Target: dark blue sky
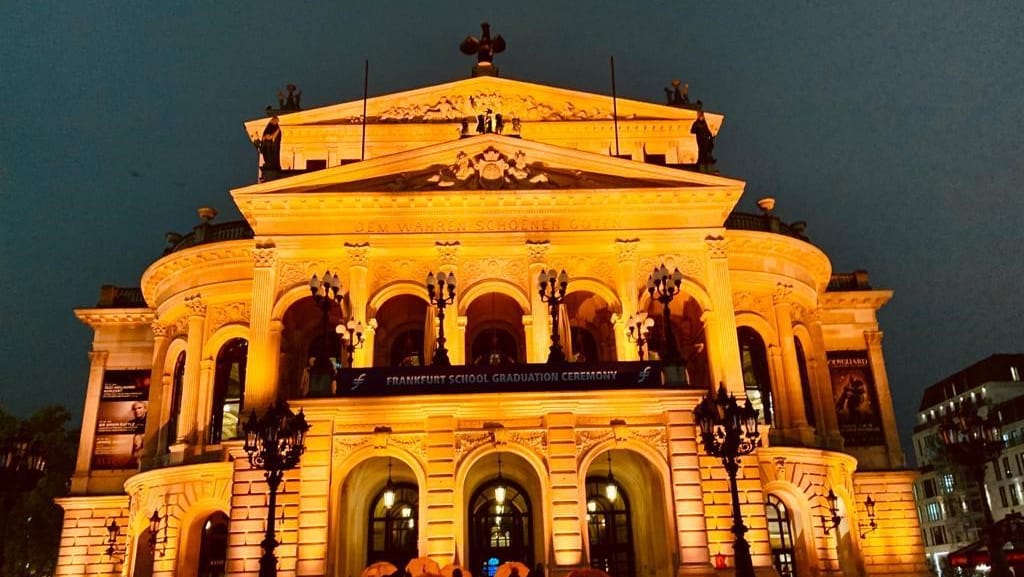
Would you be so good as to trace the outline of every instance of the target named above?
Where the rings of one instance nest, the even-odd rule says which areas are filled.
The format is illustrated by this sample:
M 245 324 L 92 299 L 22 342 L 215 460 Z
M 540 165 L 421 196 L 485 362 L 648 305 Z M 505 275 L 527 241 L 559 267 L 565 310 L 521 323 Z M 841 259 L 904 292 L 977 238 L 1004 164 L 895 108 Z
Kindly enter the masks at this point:
M 691 94 L 727 117 L 715 148 L 723 173 L 749 182 L 740 209 L 754 211 L 757 197 L 775 195 L 783 219 L 809 221 L 808 235 L 832 257 L 835 271 L 868 268 L 874 286 L 895 289 L 895 298 L 881 313 L 887 365 L 904 432 L 909 429 L 922 387 L 993 352 L 1024 352 L 1024 322 L 1020 300 L 1024 207 L 1019 191 L 1023 175 L 1024 7 L 1021 2 L 473 2 L 302 2 L 245 2 L 104 3 L 34 1 L 0 5 L 0 90 L 4 103 L 0 163 L 0 405 L 22 415 L 46 403 L 61 402 L 79 413 L 84 398 L 91 332 L 73 317 L 72 308 L 94 305 L 103 282 L 135 287 L 144 268 L 161 254 L 165 231 L 186 231 L 197 222 L 194 209 L 207 204 L 221 210 L 220 221 L 239 218 L 227 190 L 255 180 L 255 155 L 240 122 L 257 116 L 286 82 L 299 84 L 306 108 L 360 98 L 363 58 L 371 59 L 371 96 L 466 77 L 473 60 L 458 53 L 457 44 L 487 19 L 509 44 L 497 60 L 505 77 L 608 93 L 608 56 L 615 55 L 620 96 L 662 102 L 664 85 L 677 76 L 691 84 Z

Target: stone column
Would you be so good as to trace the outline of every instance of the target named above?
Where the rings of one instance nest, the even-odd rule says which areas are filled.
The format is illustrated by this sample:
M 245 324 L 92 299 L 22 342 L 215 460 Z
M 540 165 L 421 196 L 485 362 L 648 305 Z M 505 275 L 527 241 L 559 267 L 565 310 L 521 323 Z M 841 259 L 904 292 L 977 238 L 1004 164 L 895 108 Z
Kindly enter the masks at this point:
M 529 314 L 522 315 L 522 325 L 524 330 L 525 340 L 525 362 L 530 362 L 530 359 L 534 359 L 538 354 L 535 350 L 535 342 L 532 337 L 534 328 L 533 316 Z
M 166 442 L 163 428 L 168 419 L 169 401 L 171 395 L 170 386 L 170 380 L 164 378 L 164 373 L 170 328 L 157 322 L 152 322 L 151 327 L 154 336 L 153 355 L 150 379 L 150 387 L 144 444 L 141 460 L 145 466 L 149 464 L 160 449 Z
M 788 421 L 783 424 L 784 429 L 792 429 L 783 433 L 803 445 L 808 446 L 813 444 L 814 432 L 807 421 L 804 405 L 812 399 L 804 399 L 793 333 L 790 296 L 793 286 L 779 282 L 773 298 L 776 326 L 782 356 L 783 380 L 777 381 L 780 404 L 787 403 Z
M 272 403 L 277 395 L 278 377 L 274 369 L 277 364 L 276 360 L 279 355 L 279 348 L 275 348 L 271 342 L 270 327 L 276 295 L 276 248 L 272 244 L 263 246 L 258 245 L 253 251 L 254 265 L 251 304 L 246 379 L 243 403 L 244 409 L 261 411 Z
M 369 319 L 364 327 L 364 344 L 361 350 L 357 351 L 357 355 L 362 355 L 356 357 L 355 362 L 357 366 L 368 367 L 372 367 L 374 360 L 375 334 L 377 323 L 376 319 Z
M 465 365 L 471 363 L 472 359 L 467 359 L 466 346 L 466 334 L 468 322 L 468 317 L 465 315 L 457 315 L 455 322 L 455 329 L 449 341 L 451 343 L 460 343 L 457 349 L 449 348 L 450 359 L 453 365 Z
M 197 440 L 197 423 L 201 418 L 198 412 L 200 401 L 200 366 L 205 334 L 205 324 L 207 308 L 199 293 L 184 299 L 188 311 L 186 356 L 182 398 L 176 442 L 181 445 L 195 444 Z
M 772 394 L 772 405 L 774 412 L 774 418 L 771 432 L 785 438 L 792 420 L 791 415 L 791 408 L 785 394 L 784 386 L 779 386 Z M 784 385 L 785 373 L 781 347 L 770 343 L 767 347 L 770 377 L 770 382 Z
M 456 475 L 455 438 L 456 418 L 449 416 L 437 415 L 428 417 L 425 422 L 426 468 L 427 481 L 426 486 L 420 488 L 421 493 L 420 516 L 424 529 L 420 531 L 420 555 L 428 556 L 444 565 L 456 554 L 458 536 L 455 528 L 460 525 L 454 522 L 456 515 L 456 498 L 461 492 L 456 490 L 452 482 Z M 462 561 L 466 563 L 466 544 L 459 548 Z
M 621 313 L 617 319 L 613 314 L 613 319 L 617 356 L 617 360 L 638 360 L 639 358 L 635 344 L 629 341 L 625 333 L 629 319 L 637 312 L 639 291 L 637 284 L 637 272 L 638 260 L 637 255 L 639 239 L 616 239 L 616 254 L 617 260 L 615 285 L 621 304 Z
M 98 417 L 98 412 L 106 363 L 109 355 L 108 351 L 100 350 L 89 352 L 90 367 L 81 428 L 75 472 L 72 478 L 71 493 L 84 493 L 87 487 Z
M 533 317 L 532 334 L 527 333 L 527 338 L 532 340 L 533 356 L 528 358 L 526 362 L 535 363 L 543 363 L 547 361 L 551 340 L 550 316 L 548 312 L 548 305 L 541 299 L 537 285 L 537 280 L 541 271 L 547 270 L 546 261 L 550 244 L 546 241 L 541 242 L 527 242 L 526 246 L 529 258 L 529 277 L 526 285 L 529 289 L 531 309 L 528 313 Z
M 372 365 L 372 345 L 369 341 L 369 329 L 366 316 L 369 296 L 368 279 L 368 265 L 369 243 L 354 244 L 346 243 L 345 248 L 348 257 L 349 265 L 348 297 L 349 305 L 349 320 L 353 319 L 362 323 L 364 327 L 364 343 L 362 347 L 353 352 L 353 366 L 364 367 Z M 366 356 L 369 349 L 370 355 Z
M 893 402 L 887 376 L 882 349 L 882 342 L 883 332 L 878 330 L 869 330 L 864 332 L 871 367 L 874 378 L 883 430 L 886 442 L 890 469 L 902 469 L 905 465 L 900 445 Z
M 212 402 L 212 397 L 214 385 L 215 371 L 215 360 L 210 358 L 202 360 L 200 364 L 199 391 L 198 415 L 196 420 L 198 435 L 200 441 L 197 446 L 209 443 L 209 426 L 214 408 Z M 216 410 L 221 410 L 220 406 Z
M 717 387 L 718 383 L 724 382 L 728 391 L 739 396 L 744 396 L 742 372 L 736 328 L 728 261 L 726 239 L 722 236 L 709 236 L 705 238 L 708 277 L 707 286 L 710 293 L 711 306 L 709 328 L 707 336 L 710 368 L 713 379 L 712 387 Z
M 275 383 L 275 390 L 279 394 L 287 394 L 293 391 L 297 392 L 298 383 L 288 383 L 282 382 L 282 375 L 280 375 L 280 366 L 281 354 L 280 350 L 283 330 L 284 326 L 281 320 L 273 319 L 269 322 L 266 345 L 271 354 L 267 361 L 267 370 L 272 376 Z M 245 412 L 249 412 L 250 408 L 246 404 L 243 408 Z M 284 386 L 284 391 L 280 388 Z M 288 388 L 292 386 L 295 388 Z
M 812 359 L 809 363 L 810 376 L 812 380 L 812 388 L 816 392 L 820 410 L 819 415 L 820 432 L 828 448 L 840 450 L 844 447 L 844 441 L 839 430 L 838 422 L 832 390 L 831 378 L 827 363 L 827 351 L 822 327 L 823 313 L 822 309 L 818 308 L 809 315 L 809 328 L 813 349 Z
M 546 482 L 550 483 L 552 526 L 552 538 L 553 556 L 556 567 L 577 567 L 583 562 L 583 541 L 582 528 L 585 523 L 579 516 L 585 507 L 579 500 L 581 494 L 579 483 L 583 481 L 577 468 L 575 417 L 572 413 L 550 413 L 545 418 L 545 425 L 547 429 L 549 477 Z M 549 574 L 557 572 L 549 570 Z

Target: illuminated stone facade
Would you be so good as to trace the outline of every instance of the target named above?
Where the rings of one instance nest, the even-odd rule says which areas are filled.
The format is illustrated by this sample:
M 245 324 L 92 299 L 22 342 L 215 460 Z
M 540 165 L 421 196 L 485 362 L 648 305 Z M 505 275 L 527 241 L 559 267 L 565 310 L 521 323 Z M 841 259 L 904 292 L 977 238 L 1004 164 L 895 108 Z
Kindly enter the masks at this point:
M 744 182 L 688 169 L 696 160 L 695 110 L 619 99 L 617 145 L 610 98 L 489 76 L 368 99 L 364 151 L 361 101 L 281 115 L 281 171 L 231 193 L 246 222 L 202 225 L 170 246 L 141 276 L 141 292 L 107 288 L 101 306 L 76 312 L 95 331 L 77 471 L 68 497 L 58 573 L 189 577 L 216 573 L 216 529 L 226 530 L 226 573 L 255 576 L 268 506 L 262 472 L 251 470 L 236 433 L 238 416 L 282 396 L 312 424 L 301 466 L 287 474 L 278 503 L 281 575 L 355 577 L 375 558 L 430 557 L 442 566 L 458 562 L 476 576 L 488 570 L 488 560 L 518 560 L 557 576 L 592 563 L 610 568 L 614 577 L 712 575 L 720 554 L 731 568 L 730 498 L 725 470 L 699 448 L 691 409 L 714 384 L 756 399 L 771 427 L 763 448 L 744 460 L 739 485 L 756 567 L 765 575 L 788 554 L 799 575 L 920 575 L 927 572 L 912 492 L 914 474 L 903 468 L 876 316 L 892 292 L 869 289 L 863 274 L 834 275 L 827 255 L 775 215 L 734 213 Z M 369 381 L 356 395 L 358 371 L 339 371 L 336 394 L 301 396 L 310 357 L 343 344 L 327 333 L 308 287 L 311 274 L 337 273 L 347 296 L 327 312 L 329 327 L 351 318 L 365 325 L 363 345 L 353 352 L 355 369 L 393 367 L 391 376 L 411 375 L 429 357 L 434 325 L 423 280 L 431 270 L 457 274 L 458 288 L 443 323 L 453 368 L 498 365 L 505 379 L 547 359 L 551 335 L 548 308 L 534 286 L 539 273 L 550 268 L 570 274 L 563 313 L 572 363 L 551 370 L 574 387 L 514 387 L 492 381 L 404 393 L 401 386 Z M 627 338 L 627 320 L 640 311 L 654 317 L 653 350 L 663 334 L 661 307 L 645 290 L 649 271 L 662 264 L 682 272 L 682 294 L 671 303 L 671 322 L 689 381 L 639 387 L 577 386 L 602 370 L 639 365 L 638 346 Z M 118 432 L 110 375 L 148 376 L 148 407 L 138 468 L 119 468 L 95 453 L 117 453 Z M 510 507 L 513 530 L 475 512 L 500 472 L 520 496 Z M 389 474 L 411 505 L 388 522 L 409 523 L 384 537 L 370 525 Z M 826 352 L 861 360 L 870 388 L 849 405 Z M 595 507 L 610 470 L 619 489 L 616 513 L 605 516 Z M 839 496 L 841 526 L 826 535 L 821 520 L 830 488 Z M 869 413 L 867 437 L 849 437 L 840 411 Z M 478 114 L 503 115 L 503 133 L 475 131 Z M 867 495 L 876 500 L 879 529 L 862 538 Z M 123 527 L 112 556 L 105 555 L 110 520 Z M 162 515 L 154 552 L 149 552 L 149 517 Z M 266 118 L 244 124 L 251 138 L 260 139 Z M 599 544 L 605 521 L 622 529 Z M 708 124 L 716 134 L 724 117 L 707 113 Z

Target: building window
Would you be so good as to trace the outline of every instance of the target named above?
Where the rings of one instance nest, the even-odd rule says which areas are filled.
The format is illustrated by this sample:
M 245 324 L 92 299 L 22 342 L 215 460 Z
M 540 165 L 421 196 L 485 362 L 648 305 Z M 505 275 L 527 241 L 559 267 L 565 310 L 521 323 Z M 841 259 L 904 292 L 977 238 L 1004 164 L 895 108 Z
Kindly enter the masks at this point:
M 926 516 L 929 522 L 935 522 L 939 521 L 943 519 L 942 512 L 941 504 L 937 502 L 930 502 L 926 504 Z
M 947 473 L 942 476 L 942 486 L 944 494 L 950 494 L 954 492 L 955 488 L 955 484 L 954 475 L 951 473 Z
M 801 383 L 801 391 L 803 396 L 805 417 L 809 425 L 813 427 L 816 426 L 816 422 L 812 400 L 813 399 L 811 385 L 809 377 L 804 349 L 800 339 L 794 336 L 794 342 L 799 374 Z
M 411 483 L 396 483 L 394 486 L 395 500 L 391 507 L 385 506 L 384 488 L 377 494 L 371 506 L 368 531 L 368 539 L 367 564 L 384 561 L 401 568 L 418 555 L 418 487 Z
M 1011 379 L 1016 382 L 1021 380 L 1020 376 L 1020 372 L 1016 366 L 1011 366 L 1010 369 L 1011 375 Z
M 168 417 L 166 435 L 166 445 L 165 449 L 169 451 L 171 446 L 177 442 L 177 433 L 179 417 L 181 407 L 184 383 L 186 354 L 183 350 L 178 356 L 174 366 L 172 379 L 171 398 Z
M 922 481 L 924 490 L 925 498 L 932 498 L 936 496 L 936 487 L 935 482 L 933 478 L 929 478 Z
M 1005 508 L 1009 506 L 1006 493 L 1005 487 L 1001 486 L 999 488 L 1000 499 L 1002 507 Z
M 764 423 L 771 425 L 774 421 L 773 416 L 773 408 L 767 351 L 762 338 L 756 331 L 748 327 L 739 327 L 737 331 L 745 392 Z
M 221 577 L 225 575 L 228 539 L 228 516 L 221 512 L 217 512 L 208 517 L 203 526 L 200 543 L 198 577 Z
M 1012 477 L 1012 473 L 1009 461 L 1009 457 L 1003 457 L 1002 460 L 1003 470 L 1005 475 L 1008 479 Z
M 214 445 L 224 440 L 236 439 L 240 436 L 239 418 L 243 407 L 248 344 L 245 339 L 233 339 L 223 346 L 217 355 L 210 422 L 209 442 Z
M 942 526 L 931 527 L 932 545 L 943 545 L 947 543 L 946 539 L 945 530 L 946 529 Z
M 586 489 L 587 499 L 587 522 L 591 556 L 591 567 L 596 568 L 616 577 L 635 577 L 634 551 L 631 522 L 631 512 L 628 497 L 619 485 L 616 501 L 611 501 L 606 497 L 605 490 L 610 480 L 605 477 L 592 477 L 587 479 Z
M 470 541 L 469 560 L 474 574 L 480 577 L 492 577 L 498 566 L 509 561 L 520 561 L 529 567 L 533 565 L 533 541 L 530 503 L 527 495 L 518 485 L 506 479 L 496 479 L 477 488 L 470 500 L 471 505 L 469 511 Z M 500 503 L 496 500 L 495 489 L 500 485 L 505 486 L 506 492 L 504 500 Z
M 781 577 L 792 577 L 796 575 L 792 522 L 785 504 L 775 495 L 769 494 L 766 503 L 766 515 L 773 565 Z
M 1015 484 L 1011 485 L 1009 490 L 1012 506 L 1016 507 L 1020 506 L 1021 500 L 1019 487 Z

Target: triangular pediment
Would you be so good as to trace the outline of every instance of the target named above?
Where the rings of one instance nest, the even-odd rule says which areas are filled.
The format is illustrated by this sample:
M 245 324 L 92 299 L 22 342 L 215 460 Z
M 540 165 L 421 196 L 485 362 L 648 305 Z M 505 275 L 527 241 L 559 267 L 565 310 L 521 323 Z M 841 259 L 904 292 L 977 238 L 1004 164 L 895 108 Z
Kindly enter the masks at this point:
M 526 122 L 591 121 L 610 121 L 615 109 L 619 120 L 692 120 L 696 118 L 696 110 L 620 98 L 614 104 L 610 95 L 590 93 L 497 77 L 483 76 L 369 98 L 366 102 L 367 123 L 433 123 L 456 122 L 492 111 L 508 119 Z M 281 126 L 341 125 L 362 123 L 364 101 L 358 100 L 280 115 Z M 245 126 L 250 135 L 258 134 L 266 123 L 266 118 L 248 121 Z M 707 122 L 713 133 L 717 133 L 723 118 L 720 114 L 706 113 Z
M 744 182 L 713 175 L 638 162 L 495 134 L 487 134 L 442 143 L 421 148 L 236 189 L 232 194 L 237 197 L 253 195 L 288 194 L 485 190 L 521 190 L 701 188 L 743 188 Z

